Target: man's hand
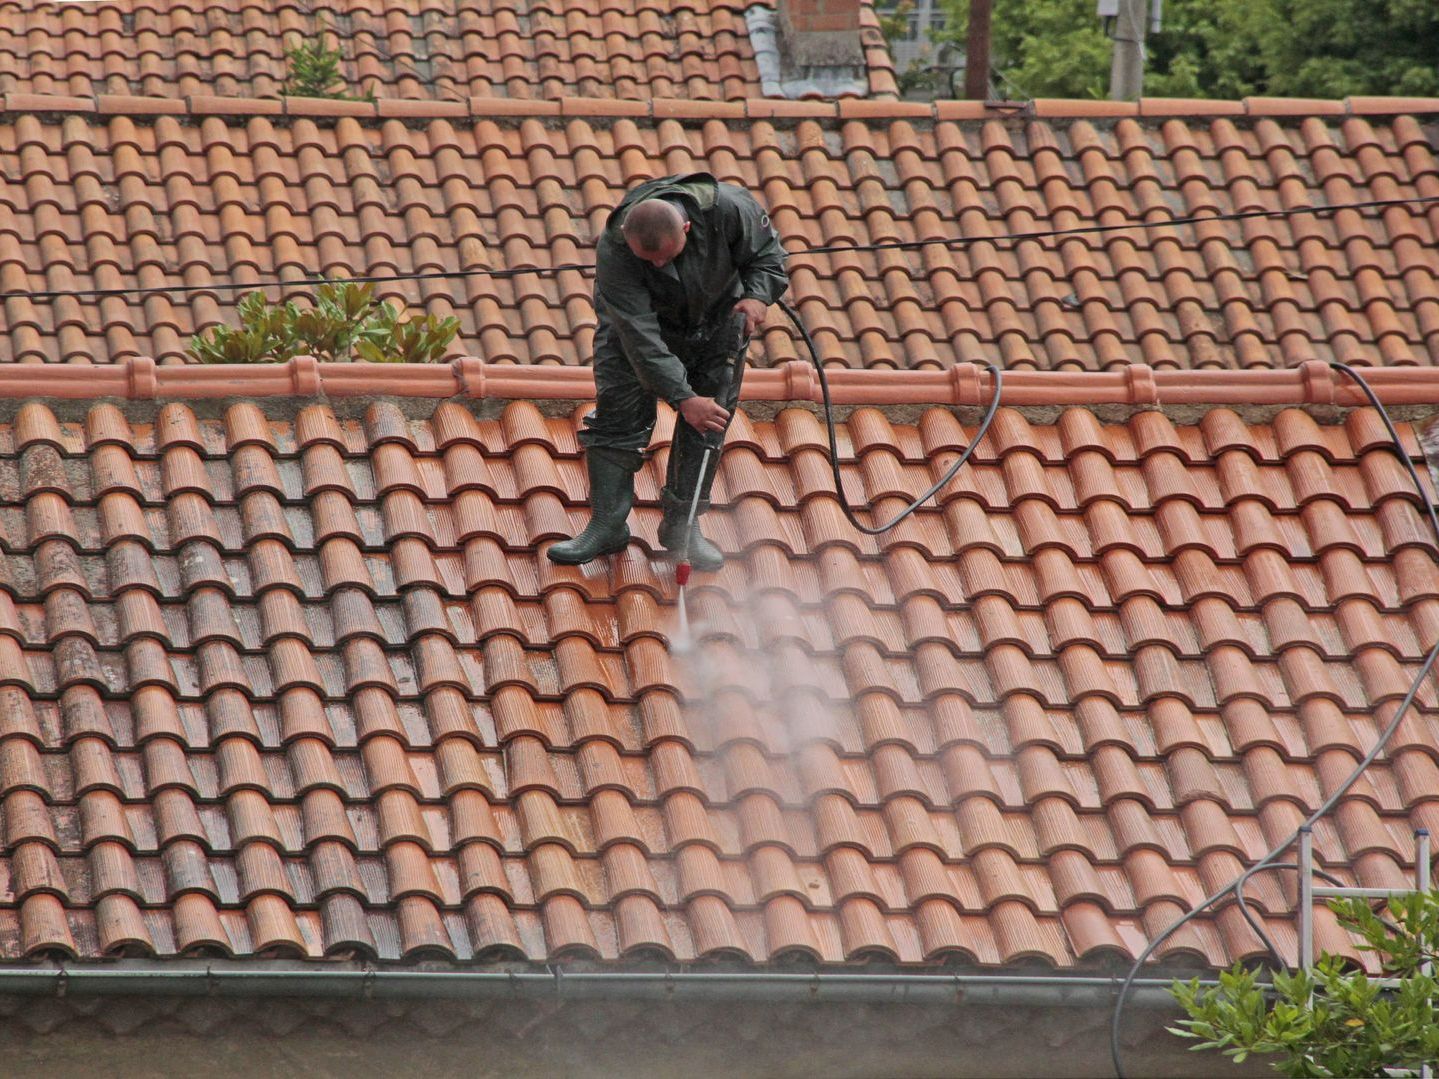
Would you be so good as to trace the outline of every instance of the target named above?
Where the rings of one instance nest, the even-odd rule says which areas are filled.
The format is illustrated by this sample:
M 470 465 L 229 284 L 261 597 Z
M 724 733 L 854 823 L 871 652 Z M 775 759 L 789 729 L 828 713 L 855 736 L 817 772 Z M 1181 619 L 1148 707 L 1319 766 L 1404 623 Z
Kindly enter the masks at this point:
M 766 313 L 766 305 L 757 299 L 747 298 L 737 302 L 733 310 L 743 314 L 745 319 L 744 330 L 745 337 L 753 335 L 764 320 Z
M 679 406 L 679 411 L 685 422 L 701 433 L 720 432 L 725 430 L 730 414 L 712 398 L 696 396 L 683 400 Z

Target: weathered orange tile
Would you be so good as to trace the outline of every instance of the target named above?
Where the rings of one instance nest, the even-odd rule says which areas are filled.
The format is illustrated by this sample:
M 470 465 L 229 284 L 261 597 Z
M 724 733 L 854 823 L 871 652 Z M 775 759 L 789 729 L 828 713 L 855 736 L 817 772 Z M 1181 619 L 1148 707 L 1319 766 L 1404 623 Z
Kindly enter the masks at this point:
M 165 244 L 143 223 L 148 206 L 121 207 L 136 264 L 172 262 L 201 277 L 216 265 L 243 266 L 258 279 L 291 274 L 308 242 L 320 245 L 322 264 L 339 270 L 470 269 L 493 258 L 475 247 L 480 235 L 498 234 L 509 262 L 580 259 L 563 253 L 617 195 L 605 171 L 619 168 L 620 183 L 666 170 L 677 160 L 756 186 L 791 247 L 907 239 L 910 227 L 935 240 L 950 234 L 927 192 L 959 186 L 1021 192 L 1060 229 L 1133 217 L 1111 162 L 1146 178 L 1136 188 L 1140 216 L 1170 215 L 1176 198 L 1187 214 L 1241 212 L 1313 201 L 1284 131 L 1293 131 L 1310 150 L 1317 182 L 1359 200 L 1362 177 L 1377 196 L 1396 198 L 1426 174 L 1421 157 L 1384 155 L 1385 130 L 1403 128 L 1406 147 L 1417 137 L 1403 116 L 1375 105 L 1254 99 L 1245 102 L 1143 100 L 1136 116 L 1127 104 L 1042 102 L 1036 107 L 1071 122 L 1067 149 L 1041 121 L 1033 123 L 1024 165 L 992 124 L 966 134 L 965 126 L 1004 115 L 990 103 L 941 102 L 933 107 L 938 129 L 909 123 L 929 107 L 877 98 L 825 103 L 666 97 L 467 97 L 477 129 L 456 131 L 445 117 L 419 115 L 428 103 L 382 95 L 387 113 L 404 106 L 412 126 L 374 128 L 385 121 L 367 103 L 289 100 L 291 109 L 321 109 L 325 126 L 268 128 L 248 152 L 236 153 L 205 135 L 208 180 L 229 204 L 260 163 L 287 175 L 311 173 L 331 142 L 381 141 L 400 167 L 392 182 L 405 214 L 405 229 L 372 211 L 366 172 L 355 173 L 344 203 L 325 181 L 305 188 L 313 212 L 293 212 L 264 247 L 249 244 L 231 228 L 223 258 L 206 248 L 201 216 L 188 199 L 174 207 L 189 223 Z M 967 209 L 960 217 L 968 241 L 955 255 L 886 253 L 882 270 L 862 270 L 840 254 L 795 259 L 793 297 L 825 351 L 854 366 L 942 369 L 988 350 L 1016 369 L 1105 369 L 1143 361 L 1160 369 L 1261 367 L 1338 359 L 1400 365 L 1432 363 L 1437 337 L 1420 278 L 1430 278 L 1418 205 L 1359 226 L 1340 216 L 1341 235 L 1317 231 L 1319 220 L 1301 216 L 1245 224 L 1241 242 L 1254 274 L 1222 261 L 1235 236 L 1217 225 L 1136 229 L 1119 242 L 1067 241 L 1058 257 L 1023 270 L 1004 234 L 1046 224 Z M 129 390 L 190 386 L 167 369 L 183 362 L 186 335 L 228 312 L 235 296 L 195 294 L 105 305 L 107 325 L 88 335 L 74 319 L 42 332 L 34 319 L 12 319 L 10 355 L 105 363 L 131 354 Z M 574 275 L 555 296 L 536 278 L 507 283 L 468 278 L 455 353 L 520 364 L 582 364 L 589 335 L 588 288 Z M 518 195 L 531 184 L 513 148 L 518 123 L 548 175 L 579 168 L 581 186 L 595 186 L 582 221 L 553 200 L 531 203 Z M 794 141 L 807 183 L 795 189 L 748 176 L 750 126 L 736 117 L 742 104 L 767 140 Z M 128 141 L 85 150 L 94 164 L 172 174 L 178 126 L 162 151 Z M 478 206 L 409 182 L 426 155 L 469 187 L 492 192 Z M 709 124 L 664 129 L 674 147 L 638 140 L 614 119 L 653 123 L 655 109 Z M 34 207 L 43 252 L 57 266 L 70 260 L 51 221 L 59 206 L 46 199 Z M 336 396 L 368 392 L 368 372 L 351 369 L 325 375 Z M 1326 126 L 1362 114 L 1375 116 L 1371 136 L 1340 138 Z M 867 155 L 894 153 L 903 176 L 876 180 Z M 772 363 L 799 357 L 786 334 L 765 336 Z M 564 132 L 544 133 L 533 117 L 563 112 L 575 119 Z M 432 224 L 444 215 L 467 222 L 454 241 L 441 241 Z M 832 121 L 847 152 L 835 158 L 816 141 Z M 1246 108 L 1256 115 L 1255 133 L 1239 133 L 1226 118 Z M 1279 163 L 1279 172 L 1257 169 L 1247 139 Z M 60 179 L 47 164 L 27 180 L 37 190 Z M 1099 132 L 1078 112 L 1101 112 L 1118 123 Z M 1031 291 L 1039 270 L 1072 285 Z M 1212 181 L 1205 155 L 1213 145 L 1225 183 Z M 416 376 L 441 387 L 456 377 L 438 369 Z M 578 133 L 592 116 L 605 138 L 587 141 Z M 1291 272 L 1279 253 L 1300 250 L 1302 266 Z M 314 371 L 295 367 L 290 376 L 310 387 Z M 974 239 L 987 233 L 1000 249 L 992 255 Z M 506 308 L 522 315 L 524 332 L 506 321 Z M 886 284 L 881 298 L 871 294 L 876 271 Z M 255 100 L 251 114 L 283 102 Z M 1351 281 L 1359 294 L 1352 300 L 1338 283 Z M 31 116 L 46 131 L 53 113 Z M 349 124 L 356 109 L 375 121 Z
M 135 97 L 5 98 L 26 167 L 27 221 L 53 274 L 84 272 L 65 238 L 84 233 L 99 284 L 150 283 L 145 267 L 256 280 L 320 270 L 473 269 L 488 265 L 575 260 L 626 182 L 678 167 L 707 168 L 760 190 L 795 256 L 793 296 L 828 357 L 877 376 L 837 383 L 853 410 L 839 429 L 846 489 L 882 512 L 926 485 L 974 433 L 950 408 L 986 403 L 977 359 L 1004 359 L 1013 402 L 1049 412 L 1004 411 L 973 464 L 940 499 L 878 541 L 851 531 L 832 496 L 822 425 L 801 408 L 736 422 L 709 523 L 730 564 L 693 588 L 694 655 L 677 655 L 673 583 L 653 550 L 661 451 L 642 476 L 633 545 L 601 566 L 557 570 L 542 547 L 577 527 L 586 495 L 576 440 L 593 319 L 585 279 L 466 279 L 464 303 L 434 293 L 427 309 L 461 317 L 460 365 L 408 371 L 298 361 L 237 376 L 183 365 L 187 335 L 231 313 L 230 293 L 106 300 L 97 310 L 12 296 L 11 354 L 18 359 L 121 361 L 107 376 L 30 375 L 0 384 L 8 397 L 54 390 L 0 424 L 0 775 L 16 909 L 7 958 L 203 952 L 412 960 L 746 956 L 749 961 L 1048 963 L 1130 953 L 1203 890 L 1250 860 L 1254 812 L 1285 821 L 1337 784 L 1371 737 L 1354 718 L 1400 698 L 1439 624 L 1435 542 L 1373 412 L 1303 412 L 1361 403 L 1325 361 L 1388 362 L 1374 382 L 1395 403 L 1431 405 L 1438 334 L 1423 209 L 1131 230 L 1064 240 L 1050 252 L 1008 240 L 1016 232 L 1251 210 L 1426 191 L 1433 174 L 1418 100 L 1034 103 L 1022 132 L 1005 104 L 898 102 L 884 51 L 871 47 L 871 99 L 797 103 L 760 97 L 745 36 L 728 9 L 686 11 L 680 56 L 625 57 L 663 25 L 652 10 L 582 16 L 565 37 L 541 30 L 545 64 L 520 59 L 517 17 L 497 12 L 509 52 L 460 57 L 427 102 L 416 77 L 364 59 L 378 102 L 279 101 L 273 77 L 257 71 L 225 99 L 182 74 L 167 98 L 147 71 Z M 1434 749 L 1416 719 L 1324 836 L 1326 863 L 1357 879 L 1386 882 L 1409 869 L 1393 837 L 1430 820 Z M 771 331 L 748 387 L 760 401 L 815 400 L 819 389 L 787 333 Z M 1172 944 L 1220 967 L 1255 948 L 1224 915 Z M 907 252 L 804 254 L 803 246 L 950 237 L 957 220 L 966 243 Z M 123 185 L 134 176 L 166 176 L 173 230 Z M 110 226 L 87 228 L 108 171 L 122 179 Z M 88 143 L 62 112 L 116 117 Z M 1096 415 L 1091 404 L 1146 408 L 1126 424 Z M 129 396 L 126 412 L 84 397 Z
M 1389 115 L 1402 114 L 1423 115 L 1439 112 L 1439 98 L 1427 97 L 1378 97 L 1352 96 L 1345 99 L 1343 103 L 1348 112 L 1354 115 Z
M 1110 119 L 1140 115 L 1140 103 L 1134 102 L 1086 100 L 1036 99 L 1030 103 L 1035 116 L 1046 118 L 1093 118 Z

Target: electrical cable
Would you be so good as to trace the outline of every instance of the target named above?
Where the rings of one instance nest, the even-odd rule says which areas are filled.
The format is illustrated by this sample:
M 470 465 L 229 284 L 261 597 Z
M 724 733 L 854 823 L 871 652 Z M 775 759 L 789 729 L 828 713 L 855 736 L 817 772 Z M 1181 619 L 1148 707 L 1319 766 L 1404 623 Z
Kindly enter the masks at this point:
M 1243 885 L 1258 872 L 1275 867 L 1275 861 L 1298 840 L 1303 829 L 1310 827 L 1327 815 L 1349 791 L 1385 748 L 1415 700 L 1439 657 L 1439 641 L 1436 641 L 1390 721 L 1369 751 L 1348 776 L 1294 832 L 1231 882 L 1186 912 L 1149 943 L 1133 963 L 1121 985 L 1112 1014 L 1110 1034 L 1110 1052 L 1116 1079 L 1125 1079 L 1120 1038 L 1123 1011 L 1130 991 L 1141 968 L 1162 944 L 1201 913 L 1215 907 L 1231 894 L 1238 894 Z M 1390 416 L 1367 381 L 1351 366 L 1336 362 L 1329 365 L 1355 381 L 1381 418 L 1391 439 L 1391 448 L 1404 464 L 1425 507 L 1439 543 L 1439 511 L 1404 449 L 1402 439 Z
M 1417 196 L 1410 198 L 1372 200 L 1323 206 L 1307 205 L 1278 210 L 1257 210 L 1218 214 L 1204 214 L 1153 221 L 1133 221 L 1117 224 L 1077 226 L 1065 229 L 1041 230 L 995 236 L 934 237 L 916 241 L 885 241 L 866 244 L 847 243 L 812 246 L 787 254 L 792 259 L 810 255 L 915 250 L 936 246 L 959 248 L 980 244 L 1013 245 L 1038 240 L 1156 228 L 1177 227 L 1207 223 L 1323 215 L 1342 211 L 1380 210 L 1402 206 L 1439 203 L 1439 196 Z M 530 274 L 546 276 L 575 271 L 587 276 L 594 273 L 593 263 L 568 263 L 545 267 L 476 268 L 465 270 L 362 275 L 337 279 L 314 275 L 290 279 L 275 278 L 251 283 L 216 282 L 140 287 L 14 291 L 0 293 L 0 302 L 11 299 L 50 300 L 62 298 L 99 298 L 229 291 L 251 291 L 273 286 L 296 287 L 327 284 L 339 281 L 358 284 L 463 279 L 474 277 L 509 278 Z
M 781 299 L 777 304 L 790 319 L 804 340 L 820 380 L 829 448 L 829 456 L 836 494 L 845 517 L 855 529 L 866 535 L 877 536 L 897 526 L 949 483 L 972 456 L 975 449 L 987 434 L 1001 404 L 1003 373 L 999 367 L 991 363 L 985 366 L 993 381 L 992 400 L 974 437 L 956 460 L 938 480 L 887 523 L 880 525 L 867 525 L 859 519 L 845 495 L 840 467 L 837 434 L 830 388 L 826 371 L 813 339 L 792 307 Z

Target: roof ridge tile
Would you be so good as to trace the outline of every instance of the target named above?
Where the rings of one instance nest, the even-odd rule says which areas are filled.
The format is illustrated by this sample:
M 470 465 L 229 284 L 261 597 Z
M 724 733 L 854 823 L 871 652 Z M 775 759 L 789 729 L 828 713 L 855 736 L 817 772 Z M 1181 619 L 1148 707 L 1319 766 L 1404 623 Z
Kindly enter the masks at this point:
M 169 400 L 164 409 L 184 408 L 178 402 L 208 399 L 322 396 L 332 399 L 381 397 L 450 399 L 461 395 L 520 401 L 585 401 L 594 398 L 593 373 L 587 368 L 489 363 L 470 357 L 448 364 L 408 365 L 320 362 L 305 355 L 280 364 L 160 366 L 150 357 L 131 357 L 110 365 L 70 366 L 0 365 L 0 399 L 108 399 Z M 1005 401 L 1013 407 L 1069 405 L 1186 406 L 1363 405 L 1362 391 L 1317 359 L 1290 368 L 1247 370 L 1158 369 L 1138 362 L 1112 372 L 1033 370 L 1010 370 L 1004 377 Z M 990 381 L 972 364 L 959 364 L 947 371 L 836 369 L 827 372 L 836 405 L 973 405 L 985 403 L 975 392 Z M 1382 401 L 1390 405 L 1439 403 L 1439 369 L 1409 366 L 1372 368 L 1365 376 Z M 747 374 L 743 401 L 820 401 L 819 384 L 791 364 L 757 369 Z M 190 438 L 199 453 L 204 440 Z
M 1439 113 L 1439 98 L 1410 96 L 1352 96 L 1341 100 L 1267 97 L 1250 97 L 1242 100 L 1149 98 L 1128 102 L 1081 99 L 1035 99 L 1025 102 L 942 99 L 931 103 L 879 98 L 846 97 L 827 101 L 756 98 L 716 100 L 683 97 L 609 98 L 563 96 L 556 98 L 523 98 L 509 97 L 337 99 L 292 96 L 260 97 L 189 94 L 182 97 L 112 94 L 88 96 L 10 92 L 0 96 L 0 113 L 69 114 L 104 116 L 278 116 L 324 118 L 354 117 L 369 120 L 559 116 L 596 119 L 628 117 L 654 119 L 792 119 L 977 121 L 1019 113 L 1050 120 L 1142 118 L 1196 118 L 1239 115 L 1270 118 L 1363 115 L 1376 116 L 1425 115 Z

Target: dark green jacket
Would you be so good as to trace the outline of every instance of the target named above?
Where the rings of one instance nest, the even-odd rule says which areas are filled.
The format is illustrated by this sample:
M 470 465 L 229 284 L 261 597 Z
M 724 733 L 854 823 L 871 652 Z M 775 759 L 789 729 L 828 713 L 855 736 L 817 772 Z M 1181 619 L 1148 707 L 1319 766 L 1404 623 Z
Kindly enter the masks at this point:
M 673 405 L 694 396 L 681 361 L 666 341 L 680 341 L 704 327 L 718 326 L 740 298 L 754 298 L 769 306 L 788 289 L 784 251 L 765 211 L 745 189 L 719 182 L 709 173 L 693 173 L 649 181 L 630 191 L 609 218 L 598 245 L 595 308 L 609 323 L 643 387 Z M 692 222 L 684 249 L 669 267 L 658 269 L 631 253 L 620 229 L 627 211 L 638 202 L 662 196 L 679 201 Z

